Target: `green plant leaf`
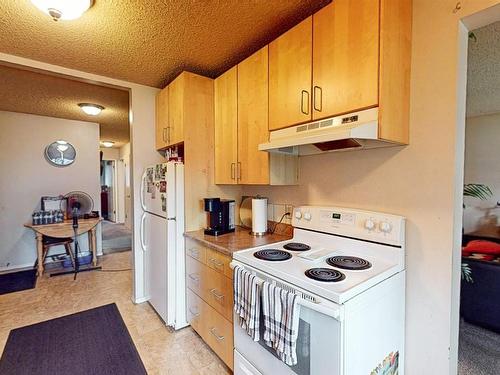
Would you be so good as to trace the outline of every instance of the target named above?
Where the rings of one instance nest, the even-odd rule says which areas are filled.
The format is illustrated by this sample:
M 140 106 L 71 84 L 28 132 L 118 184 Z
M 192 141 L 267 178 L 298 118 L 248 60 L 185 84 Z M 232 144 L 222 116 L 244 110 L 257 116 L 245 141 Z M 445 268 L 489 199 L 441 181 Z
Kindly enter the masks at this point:
M 487 199 L 493 195 L 492 192 L 489 187 L 483 184 L 477 184 L 472 183 L 468 184 L 465 184 L 464 187 L 463 195 L 466 196 L 474 197 L 482 200 L 486 200 Z
M 473 283 L 472 272 L 471 268 L 470 267 L 467 263 L 462 263 L 461 266 L 461 278 L 467 282 Z

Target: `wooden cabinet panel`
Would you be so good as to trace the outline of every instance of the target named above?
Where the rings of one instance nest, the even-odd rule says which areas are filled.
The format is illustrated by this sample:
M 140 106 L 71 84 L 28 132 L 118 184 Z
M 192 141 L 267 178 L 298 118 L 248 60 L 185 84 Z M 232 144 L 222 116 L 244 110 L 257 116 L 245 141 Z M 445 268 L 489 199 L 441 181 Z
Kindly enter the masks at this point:
M 237 65 L 214 80 L 215 121 L 215 137 L 214 141 L 215 151 L 215 184 L 237 184 L 236 176 L 237 150 L 238 117 L 237 112 L 238 107 L 237 102 L 237 88 L 238 84 L 237 79 Z
M 234 347 L 233 336 L 233 325 L 214 309 L 193 292 L 188 289 L 187 292 L 188 319 L 192 327 L 225 363 L 229 367 L 233 370 L 233 351 Z
M 197 242 L 189 239 L 186 239 L 185 245 L 186 253 L 189 256 L 197 260 L 201 263 L 206 264 L 206 254 L 207 250 L 204 246 Z
M 206 323 L 206 309 L 203 301 L 201 298 L 188 288 L 186 292 L 187 294 L 187 319 L 190 324 L 197 332 L 201 334 L 205 327 Z
M 206 269 L 202 280 L 201 291 L 201 297 L 212 307 L 230 321 L 232 321 L 233 292 L 232 283 L 227 283 L 228 278 L 212 269 Z
M 233 352 L 234 348 L 233 335 L 233 326 L 231 322 L 227 320 L 219 313 L 209 306 L 207 306 L 206 332 L 202 336 L 208 344 L 215 352 L 226 364 L 231 369 L 233 369 Z
M 238 64 L 238 160 L 237 177 L 240 184 L 269 184 L 269 156 L 267 152 L 258 150 L 258 144 L 268 141 L 268 47 L 266 46 Z
M 378 105 L 379 32 L 379 0 L 336 0 L 313 15 L 313 118 L 317 119 L 354 111 Z
M 161 150 L 167 146 L 166 136 L 168 125 L 168 87 L 166 87 L 157 94 L 156 99 L 156 149 Z
M 312 111 L 311 106 L 312 53 L 312 17 L 309 17 L 293 28 L 269 44 L 269 129 L 273 130 L 293 125 L 311 120 Z
M 173 81 L 169 85 L 169 117 L 168 115 L 169 121 L 167 132 L 167 143 L 171 145 L 179 143 L 183 141 L 184 111 L 189 109 L 185 108 L 184 103 L 186 80 L 185 78 L 187 73 L 183 72 Z
M 190 257 L 186 257 L 186 283 L 187 287 L 197 294 L 198 296 L 203 297 L 203 290 L 202 285 L 205 278 L 205 272 L 206 266 L 194 259 Z
M 230 257 L 215 250 L 208 248 L 206 250 L 206 264 L 211 268 L 227 277 L 232 279 L 233 275 L 233 271 L 230 266 L 231 259 Z

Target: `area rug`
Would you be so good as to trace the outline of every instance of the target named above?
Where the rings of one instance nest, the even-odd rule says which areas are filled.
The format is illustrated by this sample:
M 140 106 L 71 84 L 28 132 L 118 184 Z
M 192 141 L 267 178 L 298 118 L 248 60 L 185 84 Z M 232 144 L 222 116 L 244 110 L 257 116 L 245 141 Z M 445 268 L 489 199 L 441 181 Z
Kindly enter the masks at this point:
M 458 375 L 496 375 L 500 374 L 500 334 L 462 321 L 460 324 L 460 333 L 458 363 Z
M 147 373 L 118 309 L 114 303 L 93 309 L 24 327 L 12 330 L 9 335 L 4 351 L 0 360 L 0 375 L 103 375 L 119 374 L 128 375 L 139 375 Z
M 28 270 L 10 273 L 0 275 L 0 295 L 34 288 L 36 284 L 36 268 Z

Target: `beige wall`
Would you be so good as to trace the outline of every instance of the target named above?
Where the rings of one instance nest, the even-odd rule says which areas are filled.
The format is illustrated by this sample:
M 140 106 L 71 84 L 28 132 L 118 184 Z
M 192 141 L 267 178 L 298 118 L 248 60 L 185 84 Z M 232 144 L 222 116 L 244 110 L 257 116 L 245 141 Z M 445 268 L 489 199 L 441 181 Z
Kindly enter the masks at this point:
M 465 165 L 465 174 L 464 179 L 465 183 L 481 183 L 487 185 L 492 190 L 493 194 L 491 198 L 484 201 L 468 197 L 464 198 L 466 206 L 464 213 L 464 228 L 466 233 L 476 230 L 483 226 L 488 226 L 487 222 L 492 221 L 498 222 L 491 216 L 485 221 L 486 212 L 484 208 L 494 207 L 500 199 L 500 113 L 494 114 L 467 118 L 466 125 L 466 142 Z M 496 209 L 489 212 L 493 215 L 500 216 L 500 209 Z
M 111 148 L 101 147 L 100 150 L 101 151 L 103 152 L 103 160 L 118 160 L 120 157 L 120 148 Z
M 410 145 L 406 147 L 320 155 L 301 158 L 300 166 L 300 187 L 263 187 L 245 188 L 244 193 L 261 194 L 281 203 L 334 205 L 382 211 L 407 216 L 407 233 L 406 370 L 409 375 L 427 374 L 431 375 L 456 374 L 458 265 L 457 260 L 459 238 L 454 238 L 454 225 L 462 227 L 457 213 L 461 215 L 461 176 L 460 167 L 463 162 L 463 94 L 458 94 L 456 90 L 463 90 L 464 65 L 459 66 L 459 22 L 461 18 L 498 2 L 485 0 L 461 1 L 461 11 L 454 13 L 456 0 L 413 0 L 413 29 Z M 462 113 L 461 121 L 456 113 Z M 462 106 L 457 108 L 459 98 Z M 452 263 L 456 267 L 452 273 Z
M 94 201 L 95 209 L 100 210 L 99 162 L 99 124 L 17 113 L 0 111 L 0 149 L 2 153 L 0 161 L 0 267 L 9 263 L 8 269 L 33 265 L 36 258 L 36 251 L 34 234 L 31 230 L 24 228 L 23 224 L 30 221 L 32 212 L 40 207 L 40 196 L 55 196 L 75 190 L 79 190 L 89 193 Z M 60 139 L 66 140 L 76 148 L 77 156 L 74 163 L 68 167 L 60 168 L 51 165 L 43 158 L 46 145 Z M 81 249 L 88 249 L 86 236 L 82 236 Z

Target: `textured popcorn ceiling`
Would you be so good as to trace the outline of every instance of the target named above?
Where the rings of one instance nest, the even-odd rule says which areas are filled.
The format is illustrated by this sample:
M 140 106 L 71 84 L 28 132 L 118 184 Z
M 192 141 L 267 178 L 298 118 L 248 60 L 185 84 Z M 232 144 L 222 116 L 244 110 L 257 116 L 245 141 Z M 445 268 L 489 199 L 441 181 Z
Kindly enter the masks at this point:
M 330 0 L 164 0 L 96 0 L 92 8 L 78 20 L 55 22 L 33 6 L 29 0 L 1 0 L 0 5 L 0 51 L 6 53 L 106 76 L 157 87 L 162 87 L 183 70 L 214 77 L 252 53 L 289 28 L 327 4 Z
M 86 121 L 100 124 L 100 134 L 101 141 L 107 140 L 116 141 L 115 147 L 118 147 L 129 141 L 129 95 L 128 91 L 90 84 L 58 76 L 23 70 L 13 67 L 0 65 L 0 110 L 4 111 L 19 112 L 68 119 Z M 87 102 L 103 105 L 105 109 L 97 116 L 86 115 L 77 104 Z
M 473 31 L 477 40 L 469 39 L 468 61 L 467 102 L 467 116 L 469 117 L 500 112 L 500 21 Z

